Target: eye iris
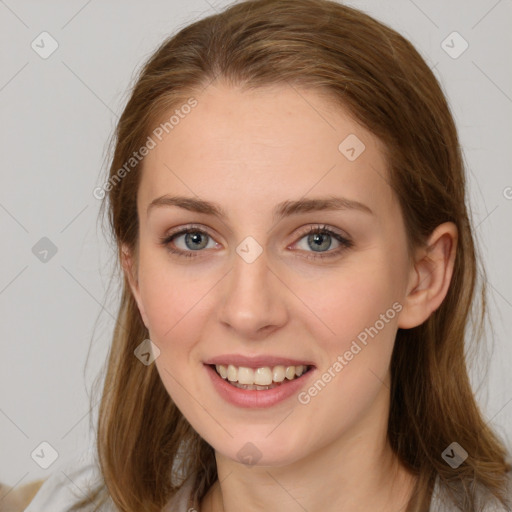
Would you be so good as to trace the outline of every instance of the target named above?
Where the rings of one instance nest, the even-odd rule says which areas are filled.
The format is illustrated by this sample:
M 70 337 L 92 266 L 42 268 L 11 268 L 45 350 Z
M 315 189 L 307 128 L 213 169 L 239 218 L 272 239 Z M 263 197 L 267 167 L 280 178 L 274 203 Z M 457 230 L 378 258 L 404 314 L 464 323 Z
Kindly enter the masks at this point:
M 308 236 L 308 242 L 314 250 L 318 252 L 317 249 L 321 249 L 322 250 L 330 248 L 330 235 L 318 233 L 316 233 Z M 327 243 L 324 242 L 327 240 Z
M 207 244 L 206 239 L 206 235 L 203 234 L 198 232 L 195 232 L 191 233 L 187 233 L 185 236 L 185 243 L 188 249 L 196 250 L 204 248 Z M 199 244 L 200 246 L 191 247 L 189 244 L 190 240 L 194 244 Z M 201 245 L 201 238 L 203 238 L 203 242 Z

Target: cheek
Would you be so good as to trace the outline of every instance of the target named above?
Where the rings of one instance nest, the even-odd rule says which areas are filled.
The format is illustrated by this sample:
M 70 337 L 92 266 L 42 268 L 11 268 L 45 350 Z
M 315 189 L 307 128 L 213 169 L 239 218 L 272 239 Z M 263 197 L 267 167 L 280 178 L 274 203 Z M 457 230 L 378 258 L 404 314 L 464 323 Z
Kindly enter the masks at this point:
M 304 294 L 306 302 L 311 305 L 321 322 L 314 319 L 309 324 L 321 356 L 318 378 L 299 398 L 300 403 L 305 405 L 310 417 L 320 418 L 327 413 L 333 424 L 331 434 L 335 436 L 338 428 L 347 429 L 370 410 L 388 377 L 389 366 L 395 339 L 398 314 L 401 309 L 396 285 L 381 265 L 363 265 L 361 260 L 361 267 L 342 271 L 333 275 L 316 289 L 309 287 L 299 292 Z
M 321 381 L 299 398 L 303 404 L 307 403 L 312 416 L 321 415 L 326 406 L 340 423 L 346 426 L 366 411 L 387 379 L 390 361 L 395 340 L 398 314 L 402 308 L 399 283 L 395 274 L 396 270 L 381 250 L 373 254 L 358 258 L 330 273 L 328 277 L 316 279 L 315 286 L 301 282 L 301 287 L 297 292 L 315 313 L 308 322 L 310 332 L 317 345 L 320 362 L 318 377 Z
M 390 268 L 386 267 L 381 260 L 365 261 L 361 258 L 358 263 L 330 271 L 313 282 L 296 281 L 296 291 L 311 312 L 309 324 L 315 331 L 315 339 L 324 341 L 324 345 L 330 352 L 344 350 L 361 333 L 377 323 L 377 328 L 384 331 L 382 321 L 387 326 L 394 323 L 396 315 L 396 306 L 394 310 L 392 305 L 400 299 L 399 288 Z
M 170 348 L 174 344 L 174 340 L 179 340 L 179 346 L 184 348 L 194 337 L 194 326 L 198 327 L 200 315 L 206 315 L 204 308 L 204 299 L 215 282 L 211 273 L 198 271 L 184 265 L 179 265 L 170 261 L 164 251 L 147 252 L 147 254 L 141 254 L 139 274 L 139 282 L 141 299 L 148 320 L 150 333 L 154 342 L 163 350 Z
M 139 273 L 141 295 L 149 325 L 149 337 L 156 344 L 160 351 L 159 357 L 154 361 L 163 384 L 171 398 L 181 411 L 192 421 L 200 421 L 200 416 L 189 396 L 200 396 L 201 389 L 196 389 L 192 365 L 199 364 L 194 360 L 195 348 L 201 338 L 201 332 L 209 316 L 207 309 L 208 303 L 208 291 L 212 289 L 215 281 L 206 274 L 189 275 L 188 271 L 178 265 L 158 264 L 148 265 Z

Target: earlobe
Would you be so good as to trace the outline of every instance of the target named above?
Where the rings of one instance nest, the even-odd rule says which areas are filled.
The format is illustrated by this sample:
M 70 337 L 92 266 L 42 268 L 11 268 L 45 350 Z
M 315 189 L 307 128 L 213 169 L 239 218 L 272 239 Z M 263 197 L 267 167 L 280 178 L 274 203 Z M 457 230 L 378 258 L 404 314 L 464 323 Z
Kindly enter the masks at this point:
M 406 296 L 403 303 L 404 307 L 400 314 L 398 328 L 408 329 L 420 325 L 427 320 L 430 316 L 442 303 L 448 291 L 453 273 L 457 244 L 457 229 L 454 223 L 448 221 L 438 226 L 432 233 L 425 246 L 417 250 L 414 266 L 411 270 Z
M 130 249 L 123 245 L 120 252 L 121 264 L 125 275 L 130 287 L 133 296 L 136 302 L 143 321 L 146 327 L 149 328 L 146 314 L 141 300 L 137 272 L 137 266 L 131 253 Z

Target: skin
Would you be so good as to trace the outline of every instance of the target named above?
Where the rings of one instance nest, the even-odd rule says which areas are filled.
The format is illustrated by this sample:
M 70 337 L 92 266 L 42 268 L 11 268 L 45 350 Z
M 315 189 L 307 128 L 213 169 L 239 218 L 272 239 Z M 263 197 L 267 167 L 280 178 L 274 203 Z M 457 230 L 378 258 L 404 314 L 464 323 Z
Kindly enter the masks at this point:
M 154 363 L 170 396 L 197 432 L 215 449 L 219 478 L 201 503 L 201 511 L 249 511 L 399 511 L 408 501 L 415 480 L 394 457 L 386 439 L 390 379 L 389 364 L 397 330 L 422 324 L 444 299 L 451 279 L 458 230 L 451 222 L 436 227 L 427 244 L 408 257 L 403 219 L 396 196 L 387 182 L 387 171 L 380 141 L 316 91 L 280 86 L 243 92 L 218 81 L 196 97 L 198 105 L 147 155 L 137 199 L 140 232 L 138 260 L 125 248 L 122 263 L 151 338 L 161 351 Z M 202 362 L 218 354 L 271 355 L 314 361 L 317 378 L 348 350 L 359 333 L 376 322 L 396 301 L 403 307 L 308 404 L 301 404 L 295 396 L 269 408 L 245 409 L 227 403 L 216 393 Z M 315 211 L 291 215 L 277 222 L 272 219 L 272 209 L 282 201 L 338 195 L 364 203 L 373 213 L 355 210 Z M 318 254 L 306 235 L 308 228 L 326 224 L 354 243 L 331 258 L 307 259 Z M 173 206 L 155 207 L 147 214 L 148 203 L 164 194 L 194 197 L 218 203 L 228 215 L 225 220 Z M 171 254 L 158 240 L 176 228 L 185 227 L 193 222 L 209 233 L 206 248 L 196 250 L 193 240 L 187 247 L 183 234 L 170 243 L 176 248 L 195 253 L 191 258 Z M 367 147 L 355 161 L 349 161 L 337 148 L 349 134 L 355 134 Z M 264 252 L 249 264 L 235 250 L 248 235 L 255 239 Z M 249 441 L 262 454 L 255 465 L 244 465 L 236 454 Z M 335 253 L 341 244 L 329 236 L 320 251 Z

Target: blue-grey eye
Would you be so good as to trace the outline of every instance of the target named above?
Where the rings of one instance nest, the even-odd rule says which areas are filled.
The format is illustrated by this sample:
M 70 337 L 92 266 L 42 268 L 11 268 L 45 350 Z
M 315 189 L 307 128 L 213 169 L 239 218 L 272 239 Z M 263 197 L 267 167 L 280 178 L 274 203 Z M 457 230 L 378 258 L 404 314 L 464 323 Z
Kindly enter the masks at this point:
M 175 245 L 178 252 L 187 253 L 200 251 L 202 249 L 215 247 L 215 242 L 205 231 L 194 229 L 186 229 L 167 237 L 164 237 L 161 241 L 162 244 L 167 247 L 173 252 L 171 245 Z M 212 243 L 208 248 L 208 242 Z
M 203 252 L 203 249 L 216 248 L 217 245 L 214 239 L 205 231 L 201 229 L 193 227 L 190 227 L 166 236 L 160 239 L 160 243 L 170 252 L 176 255 L 190 257 Z
M 310 235 L 309 234 L 307 240 L 310 247 L 316 252 L 322 252 L 329 249 L 331 245 L 332 238 L 329 234 L 321 233 L 315 233 Z
M 196 231 L 194 232 L 189 232 L 183 235 L 186 247 L 191 250 L 197 250 L 204 249 L 207 245 L 209 237 L 206 233 Z

